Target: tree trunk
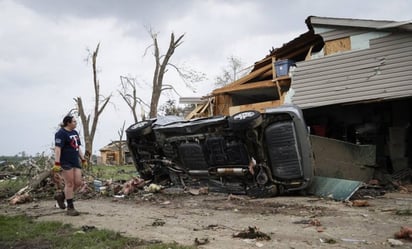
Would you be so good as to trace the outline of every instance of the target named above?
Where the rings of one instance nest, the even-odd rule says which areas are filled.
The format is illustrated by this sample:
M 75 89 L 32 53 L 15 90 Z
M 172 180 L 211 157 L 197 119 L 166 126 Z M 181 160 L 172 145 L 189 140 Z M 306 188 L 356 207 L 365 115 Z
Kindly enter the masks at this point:
M 100 94 L 100 87 L 99 82 L 97 78 L 97 71 L 96 67 L 97 59 L 100 43 L 99 43 L 96 48 L 92 55 L 93 78 L 94 88 L 94 105 L 93 118 L 92 123 L 90 128 L 90 119 L 91 115 L 86 115 L 81 97 L 77 97 L 75 100 L 77 104 L 77 109 L 82 122 L 84 135 L 85 147 L 85 155 L 90 165 L 90 161 L 92 157 L 94 136 L 95 136 L 96 131 L 99 118 L 104 109 L 110 100 L 111 96 L 104 98 L 100 100 L 101 95 Z
M 182 42 L 181 41 L 185 34 L 182 35 L 175 41 L 174 33 L 171 33 L 170 43 L 166 54 L 161 56 L 160 55 L 158 43 L 157 39 L 157 35 L 154 33 L 150 33 L 153 40 L 155 63 L 155 69 L 153 77 L 153 84 L 150 111 L 149 116 L 154 119 L 157 115 L 159 101 L 162 89 L 163 83 L 164 74 L 166 73 L 169 61 L 175 50 Z M 163 58 L 163 61 L 160 59 Z

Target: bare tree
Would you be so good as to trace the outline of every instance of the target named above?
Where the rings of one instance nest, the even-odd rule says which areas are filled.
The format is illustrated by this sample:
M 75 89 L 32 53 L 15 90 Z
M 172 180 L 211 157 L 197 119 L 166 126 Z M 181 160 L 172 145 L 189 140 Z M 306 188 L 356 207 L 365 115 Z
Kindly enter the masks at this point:
M 144 119 L 144 112 L 143 105 L 149 108 L 150 110 L 150 106 L 140 98 L 137 95 L 137 90 L 138 84 L 135 78 L 126 77 L 124 76 L 120 76 L 121 84 L 121 89 L 117 91 L 119 92 L 119 93 L 130 109 L 133 115 L 134 121 L 136 124 L 138 121 L 138 117 L 136 108 L 138 103 L 140 106 L 142 111 L 141 116 L 142 114 L 142 119 Z
M 85 154 L 90 162 L 91 159 L 93 146 L 93 142 L 99 118 L 106 106 L 109 102 L 111 95 L 107 97 L 101 96 L 100 89 L 100 84 L 97 78 L 97 72 L 96 65 L 100 44 L 99 42 L 95 50 L 91 55 L 92 61 L 93 76 L 94 92 L 94 107 L 92 115 L 91 114 L 86 114 L 83 103 L 82 98 L 78 97 L 74 99 L 77 105 L 77 110 L 79 115 L 82 122 L 83 129 L 85 142 Z M 92 122 L 90 125 L 91 117 L 92 116 Z
M 118 131 L 119 138 L 119 142 L 116 144 L 118 149 L 119 155 L 119 165 L 122 165 L 124 160 L 123 157 L 123 139 L 125 124 L 126 121 L 124 121 L 121 129 L 119 130 Z
M 169 66 L 175 69 L 180 77 L 184 82 L 188 88 L 194 90 L 191 83 L 197 82 L 206 79 L 205 74 L 196 71 L 192 69 L 185 69 L 185 67 L 178 66 L 169 62 L 176 48 L 180 46 L 183 42 L 182 40 L 185 34 L 180 35 L 176 40 L 173 31 L 171 34 L 168 50 L 167 50 L 166 54 L 161 55 L 160 52 L 157 36 L 158 35 L 149 28 L 149 32 L 154 43 L 150 46 L 148 48 L 153 46 L 153 55 L 155 59 L 155 68 L 153 76 L 153 84 L 149 116 L 152 118 L 157 116 L 157 112 L 160 96 L 162 91 L 166 90 L 175 89 L 170 87 L 171 86 L 169 83 L 168 87 L 163 87 L 163 79 L 165 74 L 168 70 Z
M 154 52 L 155 62 L 155 68 L 153 78 L 153 86 L 151 98 L 150 111 L 149 116 L 152 118 L 157 116 L 157 110 L 161 92 L 163 85 L 163 80 L 164 76 L 167 71 L 167 67 L 170 59 L 174 53 L 175 49 L 182 44 L 183 40 L 184 34 L 180 35 L 175 41 L 175 36 L 173 32 L 171 34 L 169 46 L 167 51 L 165 55 L 161 55 L 160 52 L 158 43 L 157 34 L 150 30 L 150 34 L 153 41 Z
M 227 68 L 222 68 L 222 73 L 219 77 L 218 75 L 215 79 L 215 82 L 216 86 L 222 86 L 220 87 L 227 85 L 227 84 L 235 81 L 239 78 L 243 76 L 242 71 L 243 64 L 241 60 L 233 55 L 227 58 L 228 62 Z

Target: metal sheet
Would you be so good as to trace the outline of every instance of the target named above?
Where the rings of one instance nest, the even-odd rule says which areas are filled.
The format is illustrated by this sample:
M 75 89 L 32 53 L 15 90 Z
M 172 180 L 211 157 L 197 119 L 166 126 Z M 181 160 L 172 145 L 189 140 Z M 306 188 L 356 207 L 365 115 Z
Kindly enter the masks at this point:
M 363 184 L 363 182 L 350 180 L 334 178 L 315 176 L 309 189 L 309 193 L 313 194 L 320 197 L 324 197 L 331 198 L 335 200 L 344 201 L 348 200 Z

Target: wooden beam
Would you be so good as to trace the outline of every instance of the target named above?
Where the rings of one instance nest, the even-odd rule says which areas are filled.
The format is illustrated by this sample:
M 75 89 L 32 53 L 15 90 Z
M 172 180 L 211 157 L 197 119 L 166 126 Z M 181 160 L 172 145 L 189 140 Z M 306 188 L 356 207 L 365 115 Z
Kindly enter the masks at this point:
M 202 109 L 204 104 L 198 104 L 200 105 L 196 106 L 197 107 L 185 117 L 185 120 L 189 120 L 195 117 L 196 117 L 196 115 L 199 111 L 200 110 Z
M 276 66 L 275 68 L 276 57 L 272 57 L 272 64 L 271 62 L 272 70 L 272 79 L 275 79 L 276 77 Z
M 268 80 L 264 81 L 260 81 L 258 82 L 245 84 L 238 86 L 225 89 L 217 89 L 212 93 L 217 94 L 226 93 L 240 91 L 244 90 L 260 88 L 274 87 L 277 85 L 271 80 Z
M 272 78 L 273 80 L 274 76 L 272 75 L 274 75 L 273 71 L 274 73 L 273 69 L 271 70 L 269 70 L 260 76 L 260 78 Z
M 217 89 L 212 93 L 217 94 L 228 93 L 232 92 L 248 90 L 262 88 L 277 87 L 277 85 L 282 86 L 290 86 L 290 82 L 291 80 L 289 76 L 282 76 L 284 77 L 277 78 L 274 80 L 268 80 L 251 83 L 245 84 L 227 89 Z
M 254 71 L 247 75 L 231 83 L 224 87 L 216 89 L 212 92 L 214 95 L 220 93 L 226 92 L 226 89 L 230 89 L 239 85 L 241 85 L 263 74 L 269 70 L 271 70 L 272 66 L 273 65 L 269 64 L 255 71 Z

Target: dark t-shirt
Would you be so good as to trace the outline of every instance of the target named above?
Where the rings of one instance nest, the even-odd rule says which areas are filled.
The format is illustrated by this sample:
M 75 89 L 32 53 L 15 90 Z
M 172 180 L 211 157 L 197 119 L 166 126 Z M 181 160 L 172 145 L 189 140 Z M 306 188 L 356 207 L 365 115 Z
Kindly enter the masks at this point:
M 61 147 L 61 151 L 60 162 L 62 166 L 69 166 L 80 167 L 79 154 L 79 147 L 81 144 L 78 132 L 76 130 L 68 131 L 63 128 L 60 128 L 58 132 L 55 135 L 55 146 Z

